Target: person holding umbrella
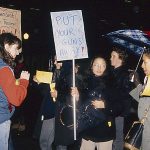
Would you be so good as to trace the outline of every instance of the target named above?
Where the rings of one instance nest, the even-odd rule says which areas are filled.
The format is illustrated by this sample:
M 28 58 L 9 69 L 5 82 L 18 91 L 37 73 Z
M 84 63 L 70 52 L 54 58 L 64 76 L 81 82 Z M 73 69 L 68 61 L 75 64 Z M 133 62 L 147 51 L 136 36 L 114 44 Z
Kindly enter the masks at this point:
M 136 88 L 131 91 L 130 94 L 133 98 L 139 102 L 138 107 L 138 116 L 140 120 L 144 117 L 144 114 L 147 110 L 150 105 L 150 92 L 148 92 L 148 95 L 144 95 L 144 94 L 143 90 L 149 85 L 150 69 L 150 49 L 145 49 L 143 53 L 142 59 L 143 61 L 141 66 L 143 70 L 145 75 L 144 83 L 143 87 L 139 80 L 138 76 L 137 76 L 135 72 L 134 77 L 134 81 Z M 148 111 L 147 117 L 144 124 L 144 128 L 142 138 L 142 147 L 141 145 L 142 150 L 149 150 L 150 146 L 150 115 L 150 111 Z M 149 89 L 150 89 L 150 87 L 146 88 Z
M 126 51 L 121 49 L 117 47 L 113 47 L 112 49 L 110 61 L 111 61 L 112 70 L 111 71 L 112 79 L 112 83 L 111 81 L 113 87 L 118 91 L 120 98 L 120 102 L 122 103 L 123 107 L 122 113 L 115 119 L 116 125 L 116 138 L 113 143 L 113 150 L 123 150 L 124 140 L 124 118 L 128 116 L 130 110 L 131 102 L 131 97 L 129 94 L 129 93 L 132 89 L 132 83 L 130 82 L 129 73 L 127 70 L 128 70 L 125 66 L 128 55 L 127 55 Z

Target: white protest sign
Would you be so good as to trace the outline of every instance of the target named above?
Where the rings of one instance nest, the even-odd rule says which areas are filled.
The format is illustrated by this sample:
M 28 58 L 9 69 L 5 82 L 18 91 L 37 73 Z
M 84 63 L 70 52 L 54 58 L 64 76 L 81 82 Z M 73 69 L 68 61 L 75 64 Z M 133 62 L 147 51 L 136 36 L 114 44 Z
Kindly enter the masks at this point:
M 12 9 L 4 8 L 0 7 L 0 34 L 3 33 L 8 32 L 12 33 L 17 36 L 17 37 L 21 39 L 21 11 Z
M 51 16 L 53 31 L 55 46 L 57 58 L 57 60 L 68 60 L 75 59 L 88 58 L 88 53 L 86 41 L 85 36 L 83 20 L 82 15 L 82 11 L 80 10 L 75 10 L 71 11 L 53 12 L 51 12 Z

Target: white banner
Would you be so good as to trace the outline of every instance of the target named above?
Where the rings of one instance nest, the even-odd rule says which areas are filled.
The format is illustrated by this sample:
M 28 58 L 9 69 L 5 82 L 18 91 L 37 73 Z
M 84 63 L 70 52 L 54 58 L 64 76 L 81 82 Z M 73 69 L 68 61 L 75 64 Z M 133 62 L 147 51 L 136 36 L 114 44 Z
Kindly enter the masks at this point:
M 5 8 L 0 7 L 0 34 L 5 32 L 9 32 L 14 34 L 15 35 L 19 38 L 21 39 L 21 12 L 20 10 L 16 10 Z
M 53 12 L 51 12 L 51 16 L 53 31 L 55 46 L 57 58 L 59 61 L 62 60 L 68 60 L 75 59 L 88 58 L 88 53 L 86 41 L 85 36 L 83 20 L 82 15 L 82 11 L 80 10 L 74 10 L 72 11 Z

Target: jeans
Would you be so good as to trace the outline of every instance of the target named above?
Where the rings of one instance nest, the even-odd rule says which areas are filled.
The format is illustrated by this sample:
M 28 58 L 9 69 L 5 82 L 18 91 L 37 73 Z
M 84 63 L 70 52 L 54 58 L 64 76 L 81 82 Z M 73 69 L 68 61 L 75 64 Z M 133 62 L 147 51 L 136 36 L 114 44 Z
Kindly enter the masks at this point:
M 40 141 L 40 146 L 41 150 L 52 150 L 52 144 L 54 140 L 54 136 L 55 132 L 54 133 L 55 129 L 55 118 L 50 118 L 52 119 L 44 120 L 43 122 L 41 130 Z
M 8 144 L 9 138 L 10 126 L 11 122 L 12 121 L 8 120 L 2 123 L 0 123 L 0 150 L 8 150 Z
M 113 150 L 123 150 L 124 142 L 124 135 L 123 131 L 124 125 L 124 117 L 116 117 L 115 121 L 116 125 L 116 138 L 113 143 Z

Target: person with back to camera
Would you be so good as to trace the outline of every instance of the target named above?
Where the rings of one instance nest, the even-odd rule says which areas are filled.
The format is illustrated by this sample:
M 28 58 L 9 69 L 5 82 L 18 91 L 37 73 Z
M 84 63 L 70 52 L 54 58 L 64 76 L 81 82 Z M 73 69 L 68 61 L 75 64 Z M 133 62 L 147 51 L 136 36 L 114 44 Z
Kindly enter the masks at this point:
M 79 92 L 77 88 L 72 88 L 72 95 L 75 95 L 77 99 L 79 96 L 79 101 L 82 101 L 82 107 L 90 98 L 90 104 L 85 108 L 92 107 L 91 111 L 95 112 L 94 114 L 90 113 L 88 114 L 93 116 L 91 117 L 96 119 L 90 119 L 93 123 L 93 125 L 86 128 L 85 126 L 85 130 L 81 131 L 80 135 L 82 138 L 81 150 L 95 150 L 96 147 L 97 149 L 98 150 L 112 150 L 112 145 L 113 141 L 115 138 L 115 116 L 119 115 L 122 109 L 122 105 L 118 102 L 117 98 L 117 94 L 115 93 L 115 89 L 112 89 L 109 85 L 110 81 L 109 78 L 109 74 L 107 68 L 107 64 L 105 59 L 101 57 L 96 57 L 92 60 L 91 64 L 90 71 L 85 80 L 85 85 L 86 87 L 84 91 Z M 84 125 L 87 126 L 85 123 Z
M 27 86 L 28 88 L 30 74 L 26 71 L 22 71 L 21 76 L 20 74 L 20 78 L 16 83 L 16 79 L 15 79 L 13 70 L 14 66 L 14 60 L 19 53 L 21 53 L 21 40 L 14 35 L 10 33 L 2 33 L 0 36 L 0 149 L 3 150 L 8 150 L 8 143 L 10 128 L 10 123 L 11 125 L 10 119 L 14 112 L 15 106 L 20 106 L 24 99 L 25 99 L 27 92 Z
M 79 149 L 79 147 L 80 141 L 76 143 L 73 142 L 75 142 L 73 137 L 73 130 L 69 128 L 65 125 L 64 124 L 62 120 L 62 115 L 64 111 L 62 111 L 67 109 L 64 109 L 70 107 L 72 108 L 73 106 L 72 101 L 71 88 L 73 83 L 72 82 L 72 62 L 69 60 L 65 60 L 67 61 L 63 61 L 63 63 L 58 81 L 56 84 L 55 90 L 52 92 L 51 93 L 52 97 L 56 98 L 56 102 L 55 125 L 55 136 L 54 143 L 56 146 L 56 150 L 62 150 L 71 149 L 69 150 Z M 68 113 L 64 115 L 65 120 L 70 123 L 71 121 L 71 127 L 72 125 L 72 111 L 70 112 L 67 111 Z M 76 75 L 75 78 L 75 83 L 78 88 L 81 84 L 82 86 L 82 82 L 81 78 L 76 78 Z
M 145 110 L 146 111 L 148 111 L 147 118 L 146 119 L 144 124 L 144 128 L 142 138 L 142 143 L 141 150 L 149 150 L 150 148 L 150 111 L 147 110 L 150 105 L 150 92 L 149 95 L 141 96 L 142 92 L 146 86 L 147 84 L 147 82 L 150 76 L 150 49 L 146 49 L 143 54 L 142 59 L 143 59 L 142 66 L 141 66 L 144 72 L 145 76 L 144 81 L 144 85 L 141 84 L 138 76 L 136 72 L 134 75 L 134 81 L 136 88 L 131 91 L 130 94 L 133 98 L 139 102 L 138 107 L 138 116 L 140 120 L 144 117 Z M 148 88 L 150 88 L 149 86 Z
M 111 58 L 110 59 L 112 68 L 111 72 L 112 78 L 111 82 L 113 87 L 120 93 L 118 96 L 120 99 L 120 101 L 123 105 L 124 106 L 121 114 L 119 115 L 121 116 L 116 117 L 116 138 L 113 143 L 113 150 L 123 150 L 124 142 L 124 120 L 129 114 L 131 105 L 131 101 L 132 97 L 129 94 L 133 87 L 133 85 L 130 81 L 129 74 L 127 67 L 125 66 L 127 58 L 128 57 L 126 51 L 121 49 L 117 47 L 113 47 L 111 54 Z

